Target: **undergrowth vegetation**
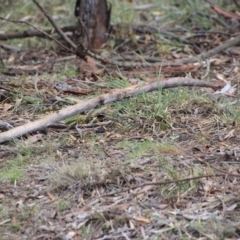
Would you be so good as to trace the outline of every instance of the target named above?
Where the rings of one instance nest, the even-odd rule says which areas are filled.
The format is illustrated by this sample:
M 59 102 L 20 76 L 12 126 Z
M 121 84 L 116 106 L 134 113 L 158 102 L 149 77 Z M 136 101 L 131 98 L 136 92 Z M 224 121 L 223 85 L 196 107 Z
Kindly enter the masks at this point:
M 62 239 L 234 239 L 239 239 L 239 158 L 240 108 L 237 94 L 223 94 L 216 98 L 214 90 L 194 87 L 185 88 L 180 87 L 173 89 L 163 89 L 129 98 L 76 115 L 0 146 L 0 231 L 5 239 L 41 239 L 55 237 Z M 73 52 L 64 52 L 55 42 L 42 38 L 28 38 L 8 40 L 4 44 L 17 47 L 16 51 L 3 51 L 0 86 L 9 93 L 0 103 L 1 120 L 8 121 L 15 126 L 30 122 L 70 105 L 84 101 L 98 95 L 156 79 L 160 80 L 175 76 L 200 78 L 207 72 L 206 81 L 218 80 L 217 75 L 222 74 L 225 80 L 229 80 L 237 92 L 240 77 L 237 64 L 240 60 L 238 55 L 232 60 L 226 52 L 215 57 L 220 63 L 210 65 L 208 71 L 201 66 L 195 72 L 188 69 L 183 71 L 151 67 L 134 69 L 106 66 L 103 74 L 91 74 L 80 71 L 80 59 L 61 60 Z M 170 59 L 178 59 L 197 54 L 194 47 L 198 46 L 199 52 L 211 49 L 225 40 L 225 34 L 235 34 L 228 21 L 214 12 L 208 1 L 159 0 L 123 1 L 111 0 L 112 10 L 111 22 L 113 27 L 108 46 L 101 54 L 108 57 L 112 54 L 120 56 L 156 57 Z M 28 30 L 33 25 L 42 30 L 52 28 L 51 24 L 37 9 L 31 0 L 9 1 L 0 1 L 1 17 L 12 20 L 25 21 L 32 25 L 0 20 L 1 31 L 8 32 Z M 75 0 L 67 1 L 46 1 L 38 1 L 60 26 L 73 25 L 78 21 L 74 17 Z M 138 25 L 148 26 L 160 30 L 151 34 L 133 31 L 133 27 Z M 218 0 L 213 3 L 229 12 L 233 9 L 234 4 L 230 1 Z M 75 90 L 84 89 L 84 93 L 64 91 L 58 90 L 63 85 L 74 85 Z M 8 72 L 11 67 L 20 67 L 22 71 Z M 42 65 L 38 72 L 32 72 L 35 66 Z M 70 232 L 74 232 L 74 237 L 65 238 Z M 196 42 L 192 39 L 200 39 L 200 33 L 203 40 Z M 213 35 L 209 31 L 221 33 Z M 181 41 L 187 39 L 191 44 Z

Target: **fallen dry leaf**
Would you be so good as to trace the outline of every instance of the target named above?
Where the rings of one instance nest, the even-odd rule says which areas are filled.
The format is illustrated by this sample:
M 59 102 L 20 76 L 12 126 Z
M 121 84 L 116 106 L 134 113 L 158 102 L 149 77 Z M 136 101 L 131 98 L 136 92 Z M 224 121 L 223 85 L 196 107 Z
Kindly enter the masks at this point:
M 3 106 L 3 112 L 5 113 L 6 112 L 14 106 L 11 104 L 7 104 L 6 102 Z
M 92 57 L 87 56 L 87 62 L 85 61 L 81 61 L 80 68 L 79 67 L 80 72 L 84 72 L 88 75 L 87 76 L 94 74 L 95 75 L 99 75 L 103 73 L 104 72 L 104 68 L 101 69 L 97 67 L 97 65 L 95 59 L 91 58 Z
M 135 217 L 135 220 L 137 223 L 142 225 L 150 223 L 152 221 L 150 219 L 141 217 L 137 217 L 136 219 Z
M 232 12 L 227 11 L 219 6 L 218 5 L 214 5 L 213 3 L 212 7 L 216 12 L 224 16 L 225 17 L 231 18 L 235 19 L 240 20 L 240 15 L 237 14 Z
M 131 229 L 134 229 L 135 227 L 132 221 L 130 219 L 129 221 L 129 225 Z
M 47 194 L 50 200 L 53 201 L 55 198 L 53 194 L 52 194 L 48 191 L 47 190 Z

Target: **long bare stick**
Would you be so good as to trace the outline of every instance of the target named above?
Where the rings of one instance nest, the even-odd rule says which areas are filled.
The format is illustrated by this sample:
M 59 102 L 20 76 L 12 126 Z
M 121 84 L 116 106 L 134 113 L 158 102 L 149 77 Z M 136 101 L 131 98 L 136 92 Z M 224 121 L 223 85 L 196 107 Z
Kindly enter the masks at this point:
M 171 78 L 164 81 L 154 81 L 143 84 L 138 84 L 125 89 L 119 89 L 115 90 L 111 93 L 104 94 L 82 102 L 72 106 L 67 107 L 63 109 L 58 112 L 50 114 L 46 116 L 41 119 L 35 121 L 9 130 L 5 132 L 0 133 L 0 143 L 8 141 L 14 138 L 22 136 L 30 132 L 33 132 L 47 127 L 56 122 L 60 121 L 69 117 L 83 112 L 97 107 L 101 105 L 107 104 L 127 98 L 135 96 L 140 94 L 162 89 L 172 88 L 182 86 L 192 86 L 207 87 L 216 88 L 216 86 L 208 82 L 190 78 Z
M 18 31 L 14 32 L 8 32 L 0 33 L 0 40 L 6 40 L 20 38 L 36 37 L 45 38 L 49 38 L 51 39 L 46 33 L 50 35 L 51 36 L 50 34 L 52 34 L 56 31 L 53 32 L 53 29 L 47 29 L 43 31 L 45 32 L 38 30 L 40 29 L 33 30 L 35 29 L 28 29 L 30 30 L 25 30 L 21 32 Z M 72 32 L 76 30 L 76 26 L 64 26 L 66 27 L 61 27 L 61 30 L 64 32 Z M 23 23 L 28 24 L 28 23 L 21 21 L 14 21 L 18 23 Z M 4 19 L 6 21 L 8 21 L 8 19 Z M 0 18 L 0 19 L 4 20 L 2 19 L 4 18 Z

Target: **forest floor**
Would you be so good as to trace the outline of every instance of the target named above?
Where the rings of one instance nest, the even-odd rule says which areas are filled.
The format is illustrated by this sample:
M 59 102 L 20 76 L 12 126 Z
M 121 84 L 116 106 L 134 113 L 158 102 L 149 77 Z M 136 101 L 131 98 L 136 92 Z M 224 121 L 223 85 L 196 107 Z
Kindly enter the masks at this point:
M 57 239 L 65 240 L 92 239 L 240 239 L 240 168 L 240 107 L 239 103 L 240 61 L 240 46 L 235 46 L 210 58 L 205 65 L 188 64 L 172 67 L 156 66 L 132 68 L 104 65 L 89 56 L 88 63 L 75 57 L 74 53 L 65 51 L 50 40 L 35 38 L 14 39 L 2 42 L 0 51 L 2 64 L 0 76 L 0 120 L 16 127 L 43 117 L 51 113 L 101 94 L 128 87 L 135 84 L 146 83 L 154 79 L 162 80 L 177 77 L 190 77 L 223 84 L 232 87 L 216 95 L 216 90 L 196 87 L 180 87 L 176 89 L 160 90 L 143 94 L 94 109 L 58 122 L 43 130 L 31 133 L 0 145 L 0 239 L 32 239 L 36 240 Z M 114 32 L 102 54 L 119 61 L 129 60 L 133 62 L 145 60 L 153 61 L 157 58 L 173 61 L 199 54 L 220 45 L 239 34 L 239 19 L 230 11 L 235 5 L 230 6 L 223 12 L 216 14 L 208 3 L 203 4 L 197 11 L 208 16 L 190 14 L 194 5 L 175 6 L 173 1 L 168 1 L 169 16 L 172 10 L 181 17 L 166 18 L 164 22 L 157 22 L 165 17 L 158 2 L 154 5 L 142 5 L 141 9 L 134 9 L 133 4 L 128 1 L 113 1 L 113 12 L 121 3 L 122 17 L 116 14 L 113 22 Z M 72 17 L 65 14 L 74 4 L 73 0 L 67 9 L 57 5 L 51 8 L 44 6 L 52 15 Z M 40 26 L 43 22 L 43 15 L 29 16 L 19 10 L 19 16 Z M 5 22 L 5 31 L 13 32 L 19 24 Z M 154 28 L 165 32 L 151 34 L 144 30 Z M 129 23 L 118 23 L 118 17 Z M 134 18 L 134 27 L 129 20 Z M 25 3 L 27 9 L 33 7 Z

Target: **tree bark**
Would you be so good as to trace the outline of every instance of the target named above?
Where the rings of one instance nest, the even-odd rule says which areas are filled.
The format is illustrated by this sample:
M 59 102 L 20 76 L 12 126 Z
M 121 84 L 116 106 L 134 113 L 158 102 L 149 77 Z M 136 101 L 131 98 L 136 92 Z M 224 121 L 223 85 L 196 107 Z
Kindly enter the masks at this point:
M 107 41 L 110 28 L 111 7 L 108 7 L 107 0 L 76 0 L 75 14 L 78 19 L 77 32 L 76 34 L 79 39 L 80 43 L 86 48 L 92 50 L 96 50 L 102 48 Z

